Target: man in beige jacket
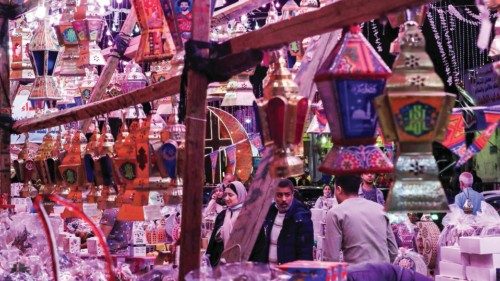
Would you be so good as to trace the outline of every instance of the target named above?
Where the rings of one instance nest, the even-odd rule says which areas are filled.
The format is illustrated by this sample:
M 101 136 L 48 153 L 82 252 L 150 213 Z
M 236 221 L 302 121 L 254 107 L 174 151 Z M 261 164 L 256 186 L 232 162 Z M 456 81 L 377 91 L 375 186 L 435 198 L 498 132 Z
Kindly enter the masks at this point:
M 392 262 L 397 255 L 397 246 L 394 235 L 387 217 L 381 205 L 366 199 L 358 197 L 358 191 L 361 181 L 360 176 L 339 176 L 335 178 L 335 195 L 340 205 L 335 206 L 326 214 L 326 235 L 324 245 L 324 260 L 331 261 L 340 261 L 340 253 L 341 249 L 343 253 L 343 261 L 356 264 L 366 262 Z

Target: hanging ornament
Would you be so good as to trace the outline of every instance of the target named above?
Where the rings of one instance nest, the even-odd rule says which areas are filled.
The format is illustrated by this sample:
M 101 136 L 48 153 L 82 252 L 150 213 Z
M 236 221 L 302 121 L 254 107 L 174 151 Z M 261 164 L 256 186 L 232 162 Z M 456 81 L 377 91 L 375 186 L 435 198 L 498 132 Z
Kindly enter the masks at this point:
M 34 161 L 37 173 L 42 184 L 45 186 L 44 191 L 45 194 L 50 194 L 56 184 L 60 184 L 62 179 L 58 167 L 59 169 L 60 162 L 59 158 L 60 134 L 54 135 L 49 131 L 44 137 L 42 143 L 39 148 L 35 157 Z
M 79 95 L 81 100 L 85 103 L 90 99 L 93 89 L 98 80 L 98 76 L 95 70 L 96 69 L 92 69 L 86 68 L 85 71 L 85 76 L 81 81 L 81 82 L 78 87 L 78 89 Z
M 54 68 L 59 52 L 59 47 L 57 44 L 56 38 L 51 26 L 47 19 L 38 21 L 38 26 L 34 32 L 32 39 L 29 46 L 29 51 L 31 56 L 36 77 L 31 91 L 30 100 L 33 104 L 33 108 L 39 109 L 43 109 L 47 106 L 52 108 L 54 104 L 51 102 L 62 98 L 54 76 Z
M 171 68 L 171 63 L 167 60 L 163 60 L 159 62 L 154 62 L 152 63 L 150 68 L 151 76 L 151 84 L 155 84 L 156 83 L 161 82 L 169 78 L 168 74 Z
M 320 168 L 320 172 L 336 175 L 371 173 L 390 173 L 393 169 L 392 163 L 382 151 L 375 145 L 377 122 L 376 113 L 373 104 L 373 99 L 383 94 L 386 79 L 390 76 L 391 72 L 389 68 L 361 33 L 360 27 L 356 25 L 345 31 L 342 37 L 317 73 L 315 78 L 331 131 L 332 140 L 336 144 L 329 153 Z
M 28 28 L 27 24 L 24 20 L 19 23 L 19 26 L 14 29 L 10 37 L 11 43 L 12 43 L 11 64 L 10 80 L 16 81 L 27 82 L 31 82 L 34 80 L 35 76 L 29 55 L 28 48 L 29 43 L 32 37 L 32 31 Z
M 107 64 L 98 45 L 101 41 L 105 26 L 105 20 L 100 15 L 98 11 L 99 9 L 99 5 L 97 1 L 87 0 L 80 0 L 80 4 L 76 9 L 72 23 L 75 33 L 76 31 L 80 51 L 77 63 L 78 67 L 82 68 L 103 65 Z
M 264 87 L 264 97 L 256 101 L 258 112 L 258 121 L 260 125 L 264 145 L 273 145 L 274 153 L 270 173 L 276 177 L 291 177 L 303 174 L 303 163 L 301 159 L 293 155 L 294 151 L 301 144 L 304 127 L 309 105 L 308 99 L 298 95 L 298 87 L 293 81 L 283 58 L 279 57 L 270 65 L 269 75 Z
M 37 179 L 38 175 L 35 166 L 35 160 L 36 154 L 38 150 L 38 145 L 28 142 L 29 137 L 26 133 L 24 145 L 18 155 L 18 159 L 14 160 L 13 163 L 14 169 L 18 179 L 23 183 L 23 187 L 21 190 L 21 197 L 30 197 L 31 195 L 30 190 L 33 188 L 31 184 L 31 180 Z
M 399 142 L 401 154 L 397 160 L 396 169 L 396 181 L 389 194 L 386 205 L 386 210 L 393 212 L 440 212 L 449 210 L 445 194 L 437 177 L 439 171 L 433 156 L 431 143 L 435 140 L 439 141 L 444 138 L 449 115 L 455 101 L 455 96 L 443 91 L 444 86 L 439 76 L 435 73 L 433 63 L 425 51 L 425 39 L 416 22 L 409 21 L 404 24 L 404 35 L 400 43 L 401 52 L 394 64 L 393 73 L 385 85 L 388 93 L 375 99 L 375 103 L 380 125 L 386 140 Z
M 136 0 L 132 0 L 133 7 L 135 8 L 141 33 L 140 43 L 136 55 L 136 61 L 140 63 L 163 60 L 171 58 L 174 54 L 175 50 L 175 46 L 167 23 L 164 15 L 160 0 L 142 1 Z

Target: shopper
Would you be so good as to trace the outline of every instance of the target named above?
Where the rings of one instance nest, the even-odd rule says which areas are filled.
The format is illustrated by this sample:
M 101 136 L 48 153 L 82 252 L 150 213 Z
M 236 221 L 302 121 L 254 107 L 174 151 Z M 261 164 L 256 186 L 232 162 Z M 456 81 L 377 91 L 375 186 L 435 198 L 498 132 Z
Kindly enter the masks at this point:
M 211 199 L 208 204 L 204 212 L 204 217 L 215 216 L 216 216 L 224 210 L 225 203 L 224 196 L 224 191 L 221 183 L 213 189 L 211 196 Z
M 324 247 L 324 259 L 330 261 L 340 261 L 340 250 L 343 250 L 343 261 L 355 264 L 365 262 L 392 262 L 397 255 L 397 247 L 394 235 L 388 219 L 385 214 L 381 205 L 365 199 L 358 196 L 358 190 L 361 180 L 359 176 L 338 176 L 335 180 L 335 196 L 340 204 L 334 207 L 326 214 L 326 237 Z
M 250 257 L 250 261 L 275 264 L 280 264 L 297 260 L 313 260 L 313 226 L 310 212 L 304 204 L 294 198 L 294 187 L 291 181 L 287 179 L 281 179 L 278 184 L 275 191 L 274 203 L 270 207 Z
M 323 190 L 323 195 L 318 198 L 314 206 L 314 208 L 318 208 L 320 209 L 325 208 L 329 208 L 333 206 L 333 204 L 335 204 L 337 203 L 333 195 L 330 185 L 326 184 L 328 185 L 324 185 Z
M 481 208 L 481 202 L 484 201 L 484 196 L 480 193 L 474 190 L 473 190 L 472 186 L 474 182 L 472 173 L 467 172 L 463 172 L 459 177 L 459 181 L 461 192 L 455 196 L 455 204 L 460 208 L 466 213 L 476 215 Z
M 384 196 L 382 192 L 374 183 L 375 183 L 376 175 L 372 173 L 363 173 L 361 176 L 362 181 L 359 187 L 358 192 L 358 196 L 380 204 L 383 205 L 385 204 Z
M 220 213 L 217 217 L 214 224 L 214 228 L 211 236 L 209 242 L 206 253 L 209 255 L 209 259 L 212 266 L 216 266 L 219 262 L 220 258 L 225 246 L 229 239 L 234 225 L 242 207 L 247 195 L 247 191 L 242 183 L 238 181 L 234 181 L 227 185 L 224 191 L 224 197 L 227 207 L 227 208 Z

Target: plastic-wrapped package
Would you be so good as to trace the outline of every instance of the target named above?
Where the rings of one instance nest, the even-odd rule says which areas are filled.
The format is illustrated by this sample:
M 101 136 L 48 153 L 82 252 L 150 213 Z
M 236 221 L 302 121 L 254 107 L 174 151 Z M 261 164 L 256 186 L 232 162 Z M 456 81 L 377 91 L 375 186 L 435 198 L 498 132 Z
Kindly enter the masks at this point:
M 392 227 L 394 234 L 398 237 L 401 242 L 400 246 L 409 249 L 413 249 L 413 242 L 415 235 L 415 225 L 413 225 L 406 214 L 387 214 Z
M 158 266 L 160 267 L 156 267 L 151 271 L 141 276 L 136 280 L 138 281 L 174 281 L 178 279 L 178 270 L 174 268 L 171 266 Z
M 267 264 L 247 262 L 242 262 L 240 263 L 232 263 L 221 265 L 213 270 L 209 267 L 201 267 L 200 270 L 192 271 L 186 275 L 185 280 L 190 281 L 207 281 L 211 280 L 230 281 L 238 281 L 242 280 L 249 281 L 261 281 L 284 280 L 291 280 L 291 275 Z
M 398 255 L 394 261 L 393 264 L 401 267 L 404 268 L 410 269 L 421 274 L 426 275 L 428 274 L 428 269 L 426 264 L 422 256 L 414 251 L 408 250 L 404 248 L 399 248 Z

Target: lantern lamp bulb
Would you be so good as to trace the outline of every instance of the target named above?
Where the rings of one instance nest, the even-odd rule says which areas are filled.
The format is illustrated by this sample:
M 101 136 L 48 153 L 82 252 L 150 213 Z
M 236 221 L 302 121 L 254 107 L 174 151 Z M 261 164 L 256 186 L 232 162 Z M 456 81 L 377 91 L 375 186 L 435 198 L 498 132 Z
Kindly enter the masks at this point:
M 323 145 L 327 143 L 327 139 L 326 136 L 322 136 L 320 140 L 321 144 L 323 144 Z
M 244 122 L 247 124 L 249 124 L 253 121 L 249 118 L 245 118 Z
M 43 6 L 38 6 L 37 10 L 36 8 L 35 16 L 39 19 L 43 19 L 46 15 L 46 8 Z
M 117 5 L 118 4 L 120 4 L 124 1 L 122 0 L 116 0 Z

